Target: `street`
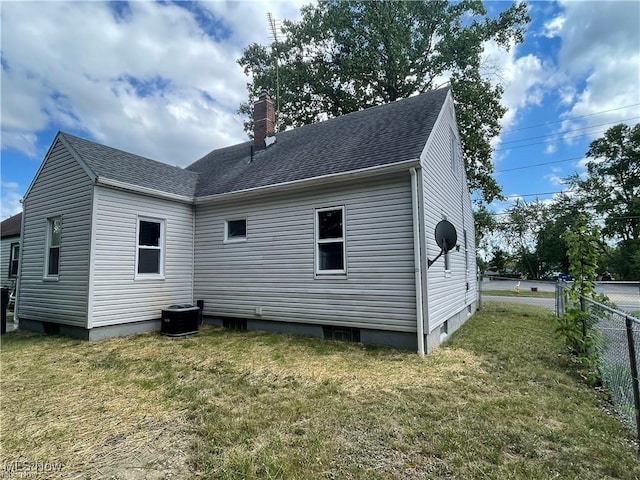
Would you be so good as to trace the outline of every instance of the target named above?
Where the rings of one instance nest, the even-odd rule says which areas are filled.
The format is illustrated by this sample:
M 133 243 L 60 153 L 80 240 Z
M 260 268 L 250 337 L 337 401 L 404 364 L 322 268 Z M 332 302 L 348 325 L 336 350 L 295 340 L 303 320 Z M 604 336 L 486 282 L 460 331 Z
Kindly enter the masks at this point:
M 640 311 L 640 282 L 598 282 L 596 285 L 596 292 L 605 294 L 610 300 L 616 304 L 618 309 L 630 313 L 636 312 Z M 516 280 L 518 279 L 492 279 L 484 278 L 480 284 L 481 291 L 494 290 L 514 291 L 518 287 L 521 292 L 530 291 L 534 288 L 541 292 L 554 292 L 556 288 L 556 282 L 550 281 Z M 483 295 L 483 298 L 515 303 L 521 303 L 537 305 L 555 309 L 555 299 L 551 298 L 523 297 L 511 297 L 492 295 Z

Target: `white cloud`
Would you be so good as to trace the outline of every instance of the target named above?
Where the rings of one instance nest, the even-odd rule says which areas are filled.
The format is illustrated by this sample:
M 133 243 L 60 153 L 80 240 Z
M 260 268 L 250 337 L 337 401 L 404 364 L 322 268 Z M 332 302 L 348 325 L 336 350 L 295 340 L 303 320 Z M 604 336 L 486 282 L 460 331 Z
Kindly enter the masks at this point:
M 566 19 L 564 16 L 560 15 L 553 18 L 548 21 L 544 23 L 543 35 L 548 38 L 553 38 L 558 36 L 561 31 Z
M 557 186 L 564 186 L 565 184 L 562 176 L 560 176 L 561 170 L 557 168 L 553 168 L 550 174 L 545 175 L 545 179 L 547 179 L 552 185 Z
M 637 21 L 640 16 L 640 5 L 636 2 L 576 2 L 562 1 L 565 20 L 556 32 L 563 39 L 558 59 L 558 69 L 564 73 L 568 84 L 562 85 L 561 89 L 575 90 L 570 97 L 561 97 L 572 105 L 565 115 L 567 119 L 562 125 L 562 131 L 567 132 L 590 128 L 582 131 L 592 139 L 599 137 L 607 126 L 594 128 L 598 125 L 624 121 L 635 124 L 640 116 L 639 98 L 640 92 L 640 77 L 639 73 L 640 57 L 640 38 L 637 27 Z M 583 84 L 579 90 L 574 86 Z
M 2 120 L 3 148 L 13 148 L 32 157 L 41 152 L 36 134 L 51 126 L 82 131 L 101 142 L 172 164 L 187 165 L 211 149 L 246 140 L 241 118 L 236 113 L 239 104 L 246 99 L 246 78 L 236 61 L 249 41 L 268 42 L 267 9 L 287 19 L 297 14 L 299 4 L 280 2 L 208 2 L 201 4 L 169 4 L 153 2 L 106 3 L 102 2 L 6 2 L 2 6 L 2 53 L 3 57 Z M 209 22 L 198 22 L 209 14 Z
M 19 185 L 15 182 L 0 182 L 1 192 L 1 202 L 0 215 L 3 220 L 22 211 L 22 206 L 20 202 L 22 198 L 21 189 Z
M 547 81 L 545 69 L 540 58 L 532 54 L 517 57 L 517 49 L 513 46 L 508 52 L 492 41 L 484 43 L 483 64 L 488 65 L 497 72 L 496 80 L 504 84 L 504 93 L 502 97 L 502 103 L 508 110 L 502 120 L 502 126 L 507 130 L 516 120 L 518 111 L 530 105 L 537 105 L 542 101 L 543 93 L 539 87 Z

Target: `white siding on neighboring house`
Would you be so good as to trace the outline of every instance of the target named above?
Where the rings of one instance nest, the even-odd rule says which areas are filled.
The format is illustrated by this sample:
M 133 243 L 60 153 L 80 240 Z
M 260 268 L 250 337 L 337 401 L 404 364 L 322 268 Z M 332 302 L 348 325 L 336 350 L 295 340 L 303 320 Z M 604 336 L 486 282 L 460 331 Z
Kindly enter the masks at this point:
M 152 197 L 96 185 L 95 192 L 94 249 L 92 253 L 92 269 L 91 316 L 89 328 L 140 321 L 160 319 L 162 310 L 173 303 L 192 303 L 193 248 L 193 205 Z M 153 278 L 149 279 L 136 278 L 136 258 L 138 221 L 139 217 L 162 220 L 164 224 L 164 279 Z
M 91 216 L 92 182 L 88 175 L 58 140 L 51 150 L 29 191 L 23 205 L 24 218 L 21 274 L 18 310 L 18 318 L 80 326 L 86 326 Z M 59 276 L 57 280 L 43 279 L 44 275 L 48 218 L 62 216 Z
M 416 330 L 415 290 L 410 177 L 409 171 L 354 183 L 336 185 L 284 194 L 255 196 L 250 199 L 221 201 L 197 206 L 195 255 L 196 259 L 194 297 L 205 301 L 204 315 L 358 327 L 412 332 Z M 316 209 L 343 206 L 346 225 L 346 276 L 315 276 L 314 271 L 314 226 Z M 224 242 L 224 220 L 246 218 L 246 241 Z
M 427 259 L 434 259 L 440 251 L 434 239 L 434 230 L 437 223 L 445 218 L 455 226 L 460 247 L 459 251 L 454 250 L 449 253 L 449 270 L 445 271 L 445 260 L 444 255 L 428 268 L 426 286 L 428 317 L 427 332 L 431 332 L 444 323 L 447 319 L 464 310 L 476 300 L 476 257 L 474 237 L 474 221 L 464 168 L 464 162 L 459 142 L 450 95 L 441 112 L 440 117 L 432 132 L 430 141 L 421 158 L 423 187 L 424 211 L 424 230 Z M 453 156 L 452 148 L 455 143 L 458 149 L 457 157 Z M 467 250 L 465 253 L 464 232 L 467 232 Z
M 20 236 L 11 236 L 5 237 L 0 240 L 0 260 L 1 272 L 0 270 L 1 280 L 0 285 L 7 288 L 11 288 L 15 287 L 17 276 L 10 275 L 11 247 L 15 244 L 19 244 L 20 240 Z

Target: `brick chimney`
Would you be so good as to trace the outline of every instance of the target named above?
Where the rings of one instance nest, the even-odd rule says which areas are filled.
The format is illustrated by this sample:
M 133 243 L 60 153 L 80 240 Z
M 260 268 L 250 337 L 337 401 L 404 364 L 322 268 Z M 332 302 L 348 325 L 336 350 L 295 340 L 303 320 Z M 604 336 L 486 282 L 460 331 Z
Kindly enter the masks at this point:
M 260 94 L 259 99 L 254 104 L 254 145 L 256 150 L 266 148 L 264 139 L 275 134 L 275 112 L 274 103 L 267 91 L 263 90 Z

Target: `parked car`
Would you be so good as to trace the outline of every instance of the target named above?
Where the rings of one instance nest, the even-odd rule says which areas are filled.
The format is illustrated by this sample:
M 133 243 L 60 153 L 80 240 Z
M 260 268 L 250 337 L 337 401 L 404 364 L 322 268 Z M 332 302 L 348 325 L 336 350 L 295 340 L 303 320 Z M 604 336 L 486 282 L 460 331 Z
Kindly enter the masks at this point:
M 567 273 L 562 273 L 558 274 L 558 280 L 569 281 L 573 281 L 573 277 L 569 274 Z

